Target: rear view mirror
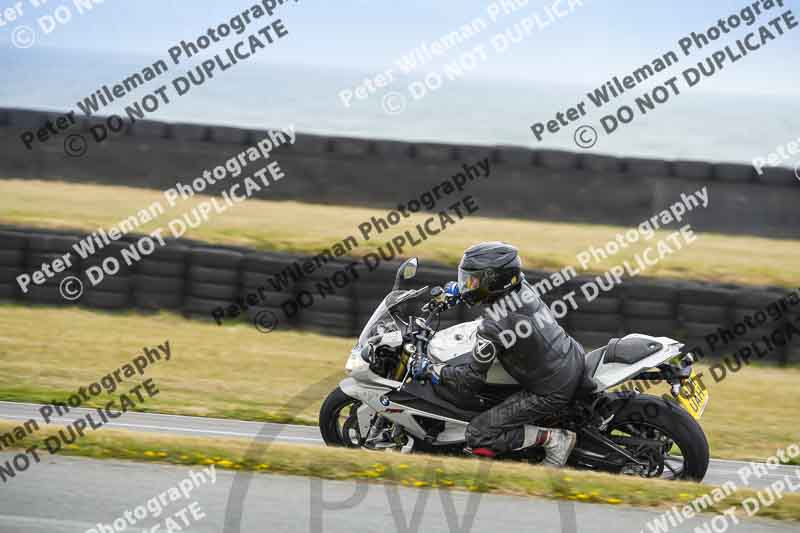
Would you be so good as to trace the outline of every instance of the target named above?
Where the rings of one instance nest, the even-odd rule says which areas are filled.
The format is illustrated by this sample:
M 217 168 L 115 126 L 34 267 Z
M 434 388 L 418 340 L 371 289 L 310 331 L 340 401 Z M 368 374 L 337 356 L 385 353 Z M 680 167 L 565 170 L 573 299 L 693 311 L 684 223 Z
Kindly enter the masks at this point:
M 402 281 L 408 281 L 414 278 L 417 272 L 418 266 L 418 261 L 416 257 L 412 257 L 401 264 L 397 272 L 393 290 L 398 290 Z

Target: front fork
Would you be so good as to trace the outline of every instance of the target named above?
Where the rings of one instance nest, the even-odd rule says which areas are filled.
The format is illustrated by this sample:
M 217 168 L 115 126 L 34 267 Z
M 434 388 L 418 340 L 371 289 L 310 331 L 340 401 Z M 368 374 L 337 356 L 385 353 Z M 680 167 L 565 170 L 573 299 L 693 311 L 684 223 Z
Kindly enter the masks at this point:
M 393 374 L 393 379 L 396 381 L 402 381 L 404 378 L 407 372 L 410 359 L 410 354 L 404 349 L 401 353 L 396 367 Z

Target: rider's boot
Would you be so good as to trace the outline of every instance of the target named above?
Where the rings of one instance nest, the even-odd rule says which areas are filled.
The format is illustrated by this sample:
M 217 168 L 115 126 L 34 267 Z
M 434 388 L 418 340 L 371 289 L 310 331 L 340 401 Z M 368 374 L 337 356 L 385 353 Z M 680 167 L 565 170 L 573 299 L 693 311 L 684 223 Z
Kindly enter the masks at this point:
M 557 466 L 564 466 L 576 442 L 576 437 L 575 433 L 567 430 L 541 428 L 537 426 L 524 425 L 524 437 L 522 445 L 514 450 L 521 450 L 533 446 L 541 446 L 545 450 L 546 455 L 542 462 L 544 465 Z
M 543 445 L 546 455 L 541 464 L 552 466 L 561 467 L 565 465 L 576 443 L 576 435 L 574 432 L 562 429 L 551 429 L 547 438 Z

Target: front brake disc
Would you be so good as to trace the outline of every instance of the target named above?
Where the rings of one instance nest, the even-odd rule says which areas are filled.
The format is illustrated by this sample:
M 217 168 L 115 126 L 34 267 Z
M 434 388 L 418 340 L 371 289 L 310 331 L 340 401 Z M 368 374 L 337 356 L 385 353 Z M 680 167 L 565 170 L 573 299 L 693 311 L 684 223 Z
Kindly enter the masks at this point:
M 363 439 L 360 434 L 359 429 L 359 425 L 357 413 L 352 409 L 350 414 L 342 426 L 342 433 L 346 446 L 351 447 L 362 447 Z

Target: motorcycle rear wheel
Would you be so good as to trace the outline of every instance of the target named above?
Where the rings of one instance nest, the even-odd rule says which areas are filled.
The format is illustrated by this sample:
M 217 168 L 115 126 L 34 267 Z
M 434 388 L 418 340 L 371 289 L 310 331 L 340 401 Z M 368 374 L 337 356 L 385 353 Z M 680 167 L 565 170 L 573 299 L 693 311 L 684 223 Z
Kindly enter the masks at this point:
M 680 479 L 701 482 L 709 466 L 709 448 L 706 436 L 698 422 L 682 408 L 673 402 L 659 397 L 643 394 L 631 400 L 614 418 L 605 432 L 607 436 L 614 435 L 664 440 L 666 446 L 661 459 L 663 467 L 657 476 L 663 479 Z M 633 449 L 628 449 L 628 453 L 633 453 Z M 652 477 L 652 473 L 645 476 Z

